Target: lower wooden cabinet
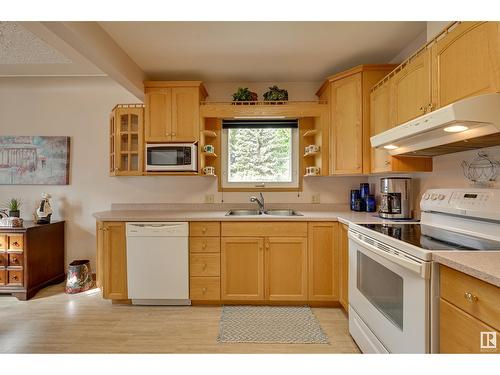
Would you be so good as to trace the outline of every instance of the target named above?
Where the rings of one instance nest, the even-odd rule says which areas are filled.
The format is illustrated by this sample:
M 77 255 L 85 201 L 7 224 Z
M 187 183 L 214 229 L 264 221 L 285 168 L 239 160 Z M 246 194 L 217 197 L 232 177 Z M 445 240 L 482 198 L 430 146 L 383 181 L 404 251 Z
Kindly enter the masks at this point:
M 264 300 L 264 239 L 261 237 L 221 237 L 221 298 L 224 300 Z
M 340 234 L 339 236 L 340 274 L 339 301 L 343 308 L 348 312 L 348 286 L 349 254 L 348 227 L 347 224 L 339 223 L 339 230 Z
M 101 288 L 104 299 L 120 300 L 124 300 L 128 299 L 127 284 L 127 268 L 126 243 L 125 222 L 98 222 L 97 227 L 97 285 Z
M 440 321 L 439 328 L 441 353 L 500 353 L 498 348 L 485 348 L 490 340 L 496 336 L 497 344 L 500 340 L 499 332 L 500 328 L 500 288 L 445 266 L 440 266 Z
M 307 238 L 303 237 L 270 237 L 265 239 L 265 299 L 272 301 L 292 301 L 296 300 L 303 301 L 307 300 Z
M 338 247 L 337 243 L 338 239 L 338 222 L 308 222 L 308 299 L 312 301 L 334 301 L 338 300 L 339 294 L 339 268 Z

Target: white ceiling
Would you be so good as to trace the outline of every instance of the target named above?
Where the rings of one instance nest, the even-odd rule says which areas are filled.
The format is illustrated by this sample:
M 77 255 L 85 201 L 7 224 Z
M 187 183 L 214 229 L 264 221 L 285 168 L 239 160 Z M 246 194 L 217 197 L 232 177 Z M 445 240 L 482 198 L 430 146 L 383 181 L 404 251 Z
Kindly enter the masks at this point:
M 87 60 L 67 47 L 63 48 L 62 43 L 58 40 L 44 40 L 44 35 L 38 35 L 34 32 L 30 31 L 31 26 L 36 26 L 36 22 L 0 22 L 0 76 L 6 77 L 17 76 L 70 76 L 103 75 L 103 73 Z
M 199 79 L 209 82 L 242 81 L 319 81 L 332 74 L 362 63 L 387 63 L 426 29 L 426 22 L 100 22 L 101 26 L 108 32 L 115 41 L 146 74 L 151 79 Z

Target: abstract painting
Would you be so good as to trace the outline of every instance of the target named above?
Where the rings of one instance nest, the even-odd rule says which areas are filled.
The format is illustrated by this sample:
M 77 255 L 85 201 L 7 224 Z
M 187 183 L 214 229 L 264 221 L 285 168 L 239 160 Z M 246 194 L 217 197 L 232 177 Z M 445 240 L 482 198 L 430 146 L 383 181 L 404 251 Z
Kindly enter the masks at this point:
M 0 185 L 67 185 L 69 182 L 70 138 L 63 136 L 0 136 Z

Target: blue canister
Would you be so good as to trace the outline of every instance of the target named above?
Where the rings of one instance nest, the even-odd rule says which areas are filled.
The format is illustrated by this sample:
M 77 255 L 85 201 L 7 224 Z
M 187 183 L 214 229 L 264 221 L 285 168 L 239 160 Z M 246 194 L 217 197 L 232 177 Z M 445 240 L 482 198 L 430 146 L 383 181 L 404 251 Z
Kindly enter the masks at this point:
M 366 200 L 366 199 L 370 193 L 369 184 L 370 183 L 361 183 L 360 186 L 360 195 L 361 199 Z
M 376 210 L 376 203 L 375 196 L 373 195 L 368 195 L 366 198 L 366 212 L 375 212 Z
M 356 202 L 361 198 L 360 195 L 360 190 L 354 189 L 356 190 L 351 190 L 350 197 L 350 205 L 352 211 L 356 210 Z

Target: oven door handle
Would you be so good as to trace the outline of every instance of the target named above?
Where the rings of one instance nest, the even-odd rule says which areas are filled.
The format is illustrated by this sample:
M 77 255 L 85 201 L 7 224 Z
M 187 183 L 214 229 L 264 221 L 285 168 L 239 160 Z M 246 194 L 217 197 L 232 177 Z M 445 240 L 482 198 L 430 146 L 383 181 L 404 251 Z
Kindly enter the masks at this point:
M 418 274 L 423 278 L 427 278 L 429 277 L 426 265 L 412 260 L 404 257 L 389 253 L 361 240 L 351 233 L 349 233 L 348 237 L 359 245 L 368 250 L 388 260 L 397 264 Z

